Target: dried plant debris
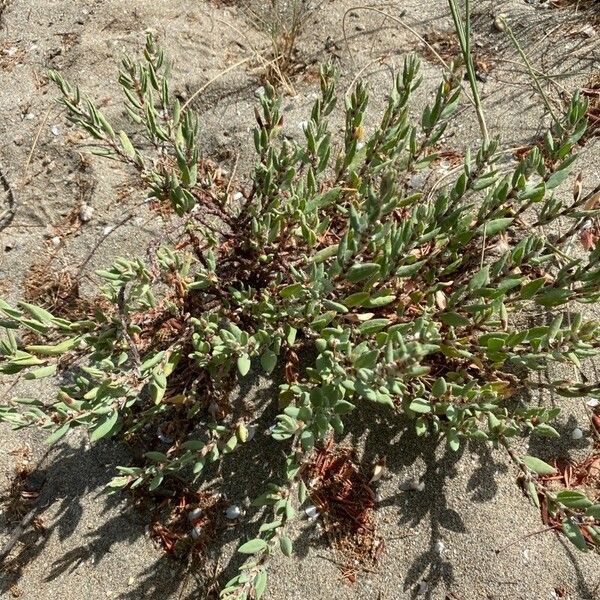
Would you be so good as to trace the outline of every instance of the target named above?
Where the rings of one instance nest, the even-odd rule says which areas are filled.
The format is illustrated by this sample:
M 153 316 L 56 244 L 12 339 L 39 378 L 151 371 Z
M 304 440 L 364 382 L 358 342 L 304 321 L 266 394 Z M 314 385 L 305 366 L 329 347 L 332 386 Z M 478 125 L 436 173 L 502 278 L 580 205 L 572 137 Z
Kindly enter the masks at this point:
M 585 551 L 591 548 L 600 549 L 600 463 L 600 408 L 595 406 L 589 410 L 590 422 L 590 429 L 595 441 L 592 449 L 584 459 L 579 461 L 558 459 L 549 464 L 532 457 L 525 457 L 527 464 L 538 476 L 533 478 L 525 474 L 519 479 L 526 493 L 540 510 L 543 523 L 550 528 L 564 533 L 567 538 L 581 550 Z M 581 431 L 578 427 L 573 431 Z M 571 436 L 576 440 L 580 437 Z
M 25 301 L 34 303 L 49 310 L 59 318 L 81 319 L 94 314 L 99 307 L 109 308 L 109 304 L 100 299 L 87 299 L 82 297 L 80 293 L 80 282 L 77 276 L 69 269 L 53 270 L 47 262 L 31 265 L 23 282 L 23 297 Z
M 163 499 L 138 498 L 138 503 L 146 508 L 149 502 L 153 502 L 150 532 L 153 538 L 159 542 L 166 552 L 177 558 L 184 558 L 190 554 L 205 555 L 208 550 L 218 537 L 219 532 L 231 525 L 226 516 L 227 504 L 220 493 L 205 491 L 194 492 L 190 490 L 180 490 Z
M 357 460 L 356 449 L 336 445 L 331 441 L 315 452 L 303 469 L 303 474 L 308 483 L 309 496 L 322 518 L 323 526 L 330 544 L 335 549 L 343 556 L 342 574 L 353 583 L 359 570 L 372 569 L 384 548 L 383 539 L 376 534 L 375 503 L 375 494 L 369 483 L 371 478 L 363 472 Z

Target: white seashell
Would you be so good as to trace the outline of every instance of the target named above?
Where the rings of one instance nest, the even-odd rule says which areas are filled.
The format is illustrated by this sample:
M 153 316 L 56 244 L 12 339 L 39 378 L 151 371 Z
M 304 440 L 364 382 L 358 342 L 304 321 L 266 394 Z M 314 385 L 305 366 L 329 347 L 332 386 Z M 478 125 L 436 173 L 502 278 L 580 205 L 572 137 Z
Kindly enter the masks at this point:
M 85 223 L 89 222 L 92 218 L 94 210 L 93 207 L 88 204 L 83 204 L 81 207 L 79 214 L 79 219 L 80 217 L 81 222 Z
M 319 515 L 317 508 L 313 505 L 310 505 L 305 508 L 305 513 L 308 517 L 310 519 L 314 519 L 318 517 Z
M 578 427 L 577 427 L 572 430 L 571 435 L 571 439 L 575 440 L 579 440 L 583 438 L 583 431 Z
M 238 518 L 242 515 L 242 511 L 240 507 L 236 505 L 233 505 L 228 507 L 225 511 L 226 517 L 231 520 L 237 519 Z
M 191 523 L 199 519 L 203 512 L 201 508 L 197 508 L 195 509 L 194 509 L 188 513 L 188 519 Z

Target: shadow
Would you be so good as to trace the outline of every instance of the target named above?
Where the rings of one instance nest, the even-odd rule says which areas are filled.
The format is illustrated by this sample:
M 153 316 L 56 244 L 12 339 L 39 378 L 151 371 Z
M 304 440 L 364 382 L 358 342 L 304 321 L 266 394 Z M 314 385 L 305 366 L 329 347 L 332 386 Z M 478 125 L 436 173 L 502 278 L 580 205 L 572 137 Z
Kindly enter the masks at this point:
M 25 532 L 3 565 L 5 574 L 0 581 L 0 596 L 17 586 L 29 564 L 40 558 L 50 543 L 60 543 L 76 535 L 79 544 L 66 552 L 47 567 L 45 580 L 50 581 L 71 574 L 85 563 L 98 564 L 119 545 L 130 546 L 146 535 L 148 525 L 158 514 L 152 510 L 155 506 L 140 508 L 131 498 L 121 494 L 107 495 L 103 489 L 115 474 L 114 466 L 118 464 L 132 464 L 134 450 L 112 442 L 103 442 L 90 448 L 81 438 L 75 445 L 63 443 L 50 455 L 45 472 L 46 482 L 38 498 L 39 514 L 45 530 Z M 218 533 L 199 554 L 189 553 L 178 560 L 162 553 L 159 559 L 145 569 L 119 598 L 131 600 L 148 597 L 204 598 L 218 597 L 218 584 L 234 576 L 245 557 L 234 550 L 243 541 L 257 536 L 263 511 L 268 519 L 271 508 L 259 509 L 250 506 L 252 500 L 265 491 L 267 482 L 284 482 L 285 457 L 282 445 L 264 433 L 273 422 L 278 411 L 272 401 L 276 393 L 276 386 L 256 388 L 256 380 L 247 384 L 244 380 L 231 401 L 234 406 L 247 405 L 252 394 L 253 410 L 259 413 L 255 438 L 206 468 L 194 489 L 219 492 L 227 505 L 236 504 L 244 510 L 243 518 L 230 521 L 223 515 L 218 520 Z M 17 523 L 12 523 L 6 530 L 9 535 Z M 84 522 L 90 530 L 82 530 Z

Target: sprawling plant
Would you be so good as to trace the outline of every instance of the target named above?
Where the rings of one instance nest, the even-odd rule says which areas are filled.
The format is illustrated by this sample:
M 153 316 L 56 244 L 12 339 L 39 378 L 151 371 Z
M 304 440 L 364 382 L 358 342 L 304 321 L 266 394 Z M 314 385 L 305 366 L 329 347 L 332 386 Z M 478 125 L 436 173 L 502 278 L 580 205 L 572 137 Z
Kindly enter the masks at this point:
M 177 212 L 174 245 L 151 244 L 143 257 L 119 259 L 97 274 L 105 286 L 94 313 L 81 320 L 60 319 L 38 305 L 2 303 L 1 372 L 30 379 L 58 378 L 57 399 L 14 398 L 0 406 L 0 418 L 18 427 L 36 426 L 49 431 L 53 443 L 77 426 L 89 430 L 92 442 L 108 436 L 154 440 L 159 430 L 161 446 L 149 447 L 143 466 L 121 466 L 110 488 L 157 488 L 173 478 L 201 479 L 204 467 L 253 440 L 256 416 L 232 395 L 237 380 L 257 369 L 286 372 L 274 403 L 281 410 L 269 432 L 287 452 L 286 470 L 255 502 L 272 507 L 274 518 L 264 523 L 258 536 L 238 548 L 249 557 L 222 592 L 224 598 L 261 597 L 266 585 L 265 560 L 277 544 L 288 555 L 292 543 L 285 534 L 286 522 L 293 517 L 296 492 L 302 503 L 310 491 L 302 480 L 302 463 L 317 443 L 344 433 L 344 417 L 359 404 L 380 404 L 390 420 L 412 419 L 418 435 L 442 437 L 454 451 L 467 439 L 509 446 L 510 439 L 524 434 L 559 435 L 551 425 L 559 410 L 527 401 L 530 391 L 546 389 L 565 397 L 600 397 L 600 384 L 550 378 L 555 363 L 577 367 L 599 351 L 600 324 L 576 312 L 577 305 L 595 302 L 600 294 L 600 243 L 586 253 L 573 241 L 597 214 L 594 193 L 583 195 L 579 181 L 571 198 L 555 191 L 573 169 L 573 148 L 585 130 L 586 102 L 575 94 L 565 116 L 518 162 L 503 161 L 497 141 L 488 142 L 450 171 L 439 170 L 440 150 L 446 126 L 459 105 L 461 71 L 453 64 L 417 123 L 411 119 L 410 97 L 420 83 L 418 59 L 409 56 L 394 82 L 380 124 L 365 123 L 368 89 L 360 81 L 345 101 L 345 134 L 340 142 L 330 133 L 329 118 L 336 108 L 335 73 L 329 66 L 321 69 L 321 93 L 304 128 L 302 143 L 284 136 L 281 101 L 268 85 L 255 116 L 256 165 L 247 186 L 218 186 L 201 164 L 197 115 L 170 95 L 162 53 L 149 37 L 143 62 L 123 61 L 120 79 L 134 132 L 115 131 L 100 110 L 54 72 L 69 118 L 96 139 L 99 153 L 133 167 L 151 195 Z M 590 502 L 573 505 L 548 491 L 550 509 L 565 515 L 566 531 L 578 543 L 600 538 L 598 506 Z M 533 499 L 538 499 L 538 477 L 552 468 L 538 458 L 513 454 L 523 471 Z M 311 360 L 298 364 L 299 349 Z

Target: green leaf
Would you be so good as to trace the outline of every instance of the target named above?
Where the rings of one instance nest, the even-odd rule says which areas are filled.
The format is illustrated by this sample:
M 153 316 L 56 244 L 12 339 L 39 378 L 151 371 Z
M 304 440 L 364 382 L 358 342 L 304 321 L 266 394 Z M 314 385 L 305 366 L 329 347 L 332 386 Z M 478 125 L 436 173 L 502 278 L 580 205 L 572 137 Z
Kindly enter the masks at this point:
M 263 569 L 256 574 L 254 581 L 254 594 L 256 600 L 261 600 L 267 587 L 267 579 L 268 577 L 266 569 Z
M 380 265 L 375 263 L 358 263 L 351 266 L 346 275 L 347 279 L 353 283 L 357 283 L 366 279 L 371 278 L 378 274 L 380 270 Z
M 287 557 L 291 556 L 293 550 L 293 546 L 292 541 L 289 537 L 283 535 L 280 539 L 280 547 L 283 554 Z
M 422 398 L 415 398 L 409 405 L 409 409 L 416 413 L 430 413 L 432 409 L 431 404 Z
M 318 264 L 332 257 L 337 255 L 339 245 L 335 244 L 321 250 L 320 250 L 313 255 L 311 259 L 311 262 Z
M 482 225 L 477 229 L 477 233 L 481 235 L 485 234 L 488 238 L 503 231 L 513 222 L 514 218 L 499 218 L 490 221 Z
M 487 265 L 484 267 L 473 276 L 469 282 L 468 287 L 469 290 L 476 290 L 488 284 L 489 280 L 489 265 Z
M 149 491 L 153 491 L 158 488 L 161 484 L 164 478 L 164 477 L 163 473 L 157 473 L 152 480 L 149 485 L 148 488 Z
M 71 423 L 67 422 L 58 428 L 45 440 L 47 444 L 51 445 L 55 443 L 63 437 L 69 430 Z
M 471 321 L 465 317 L 457 313 L 453 312 L 443 313 L 439 314 L 440 321 L 444 324 L 448 326 L 465 326 L 469 325 Z
M 549 475 L 556 474 L 556 469 L 550 465 L 538 458 L 531 456 L 526 455 L 520 458 L 527 468 L 539 475 Z
M 263 352 L 260 359 L 261 364 L 265 372 L 269 374 L 273 371 L 277 364 L 278 358 L 276 354 L 272 350 L 268 349 Z
M 443 396 L 447 391 L 447 384 L 444 378 L 440 376 L 434 383 L 431 388 L 431 392 L 434 397 L 439 398 Z
M 237 366 L 240 373 L 242 377 L 246 376 L 250 370 L 251 366 L 251 361 L 249 355 L 244 353 L 238 357 L 237 362 Z
M 279 291 L 279 295 L 283 298 L 289 298 L 300 295 L 303 289 L 303 285 L 300 283 L 294 283 L 289 285 L 288 285 L 283 288 Z
M 597 505 L 590 506 L 586 511 L 586 515 L 592 517 L 597 520 L 600 520 L 600 504 L 595 504 Z
M 368 321 L 361 323 L 358 327 L 358 331 L 362 334 L 368 334 L 376 332 L 386 327 L 390 322 L 390 320 L 386 318 L 381 318 L 379 319 L 372 319 Z
M 422 260 L 416 262 L 409 265 L 405 265 L 398 268 L 396 272 L 396 276 L 401 278 L 406 277 L 410 277 L 416 274 L 426 262 L 426 260 Z
M 79 338 L 69 338 L 58 344 L 50 346 L 40 345 L 34 345 L 26 346 L 24 349 L 35 354 L 39 354 L 47 356 L 58 356 L 74 348 L 79 342 Z
M 572 490 L 565 490 L 556 494 L 556 500 L 568 508 L 581 509 L 592 507 L 593 503 L 584 493 Z
M 370 298 L 370 294 L 367 292 L 357 292 L 347 297 L 343 300 L 344 304 L 348 307 L 352 307 L 361 306 L 367 303 Z
M 124 151 L 127 156 L 131 158 L 135 158 L 136 153 L 134 148 L 129 138 L 125 132 L 121 130 L 119 133 L 119 137 Z
M 562 528 L 563 532 L 569 541 L 575 545 L 580 551 L 587 552 L 587 544 L 581 532 L 579 525 L 575 523 L 571 520 L 567 518 L 563 521 Z
M 238 548 L 238 552 L 242 554 L 255 554 L 267 548 L 267 542 L 264 540 L 259 538 L 255 538 L 243 544 Z
M 24 379 L 28 380 L 39 379 L 52 376 L 56 374 L 57 370 L 57 365 L 50 365 L 28 372 L 24 375 Z
M 533 432 L 541 436 L 545 437 L 556 438 L 560 438 L 560 435 L 556 429 L 545 423 L 543 423 L 538 425 L 534 428 Z
M 522 286 L 521 291 L 521 299 L 529 299 L 536 295 L 539 290 L 543 287 L 546 282 L 545 277 L 540 277 L 529 282 Z
M 90 435 L 90 440 L 94 442 L 109 434 L 113 429 L 118 419 L 118 411 L 115 410 L 109 414 L 104 416 L 99 422 L 99 423 Z
M 457 431 L 454 429 L 450 429 L 447 433 L 447 437 L 448 445 L 452 451 L 457 451 L 460 446 L 460 440 Z

